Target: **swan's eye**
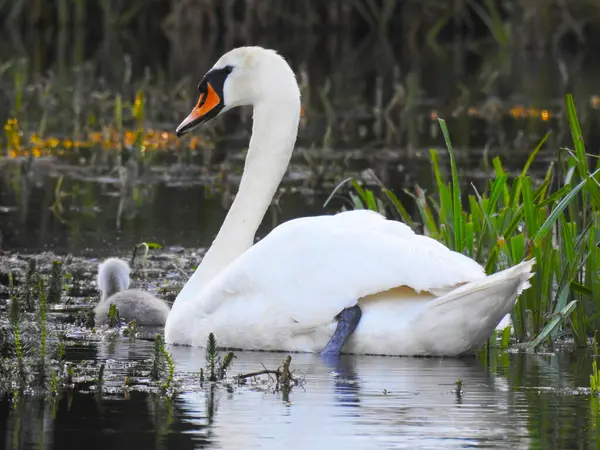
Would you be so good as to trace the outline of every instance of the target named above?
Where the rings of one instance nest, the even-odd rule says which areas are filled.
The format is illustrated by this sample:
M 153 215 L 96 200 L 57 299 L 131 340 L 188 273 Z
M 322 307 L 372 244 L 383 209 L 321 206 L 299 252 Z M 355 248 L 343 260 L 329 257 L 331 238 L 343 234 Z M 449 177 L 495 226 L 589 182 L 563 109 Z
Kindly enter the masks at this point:
M 230 74 L 233 70 L 233 67 L 231 66 L 225 66 L 223 69 L 223 70 L 226 74 Z

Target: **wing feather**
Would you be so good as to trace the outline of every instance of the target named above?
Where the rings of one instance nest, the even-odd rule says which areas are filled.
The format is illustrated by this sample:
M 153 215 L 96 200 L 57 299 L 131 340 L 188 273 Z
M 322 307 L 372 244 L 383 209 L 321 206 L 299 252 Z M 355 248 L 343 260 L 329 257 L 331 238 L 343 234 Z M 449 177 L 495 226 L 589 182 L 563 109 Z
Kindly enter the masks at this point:
M 297 322 L 300 328 L 309 328 L 330 322 L 342 309 L 355 305 L 360 298 L 406 285 L 416 291 L 446 291 L 455 286 L 486 277 L 483 268 L 471 259 L 446 247 L 433 239 L 416 234 L 404 224 L 388 220 L 376 213 L 368 211 L 351 211 L 331 216 L 324 216 L 296 219 L 282 224 L 232 263 L 202 291 L 200 301 L 206 314 L 211 314 L 218 308 L 225 307 L 230 300 L 246 298 L 254 302 L 267 303 L 259 305 L 275 317 Z

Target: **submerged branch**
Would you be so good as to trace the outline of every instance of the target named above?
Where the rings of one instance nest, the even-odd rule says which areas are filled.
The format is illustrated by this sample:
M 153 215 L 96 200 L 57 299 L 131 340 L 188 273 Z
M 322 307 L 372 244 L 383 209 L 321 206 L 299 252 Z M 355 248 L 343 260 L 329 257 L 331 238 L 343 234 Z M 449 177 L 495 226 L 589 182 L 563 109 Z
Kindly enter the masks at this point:
M 235 377 L 239 380 L 243 380 L 245 379 L 263 375 L 274 375 L 279 378 L 281 375 L 281 371 L 277 370 L 264 369 L 264 370 L 252 372 L 244 374 L 240 374 Z
M 297 385 L 301 382 L 293 376 L 290 368 L 292 357 L 288 355 L 280 368 L 273 370 L 266 368 L 260 371 L 257 371 L 244 374 L 240 374 L 236 376 L 237 383 L 243 383 L 246 379 L 264 375 L 274 375 L 276 378 L 276 383 L 284 389 L 289 389 L 293 385 Z

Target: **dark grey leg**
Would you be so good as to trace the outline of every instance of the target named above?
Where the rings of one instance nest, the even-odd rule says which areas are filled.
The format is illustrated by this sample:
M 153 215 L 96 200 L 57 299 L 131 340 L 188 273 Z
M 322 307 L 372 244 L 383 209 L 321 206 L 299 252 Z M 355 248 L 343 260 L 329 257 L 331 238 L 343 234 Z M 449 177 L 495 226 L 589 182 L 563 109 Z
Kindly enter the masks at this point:
M 354 306 L 343 310 L 336 316 L 338 323 L 335 331 L 331 338 L 321 353 L 321 355 L 339 355 L 346 341 L 355 330 L 361 318 L 362 313 L 359 305 Z

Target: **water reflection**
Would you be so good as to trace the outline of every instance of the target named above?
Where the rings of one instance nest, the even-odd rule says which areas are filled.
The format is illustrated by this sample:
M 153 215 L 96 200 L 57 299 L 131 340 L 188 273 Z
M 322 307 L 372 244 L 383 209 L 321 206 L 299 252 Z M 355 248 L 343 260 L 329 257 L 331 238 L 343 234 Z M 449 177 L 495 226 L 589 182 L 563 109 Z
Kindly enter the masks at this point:
M 344 358 L 337 367 L 332 367 L 314 355 L 294 355 L 294 367 L 305 373 L 308 380 L 306 391 L 293 389 L 288 404 L 272 393 L 260 391 L 235 395 L 219 393 L 219 409 L 214 439 L 225 448 L 236 448 L 244 443 L 247 447 L 276 448 L 326 448 L 325 444 L 339 448 L 374 448 L 401 445 L 410 448 L 459 448 L 484 445 L 487 441 L 500 447 L 511 441 L 511 448 L 529 448 L 528 431 L 511 410 L 514 399 L 506 387 L 506 379 L 500 375 L 492 376 L 477 360 L 358 357 Z M 279 365 L 283 354 L 257 353 L 238 354 L 235 369 L 242 371 L 261 362 L 267 367 Z M 200 353 L 190 349 L 173 349 L 178 367 L 193 368 Z M 204 407 L 203 394 L 180 396 L 189 414 L 200 414 Z M 463 379 L 463 396 L 459 401 L 453 391 L 457 379 Z
M 144 392 L 143 376 L 131 372 L 138 362 L 146 361 L 152 353 L 152 341 L 115 338 L 90 346 L 67 347 L 67 359 L 77 363 L 86 359 L 104 361 L 110 368 L 101 393 L 90 386 L 51 398 L 25 396 L 0 398 L 0 427 L 4 449 L 44 448 L 51 449 L 206 448 L 316 448 L 370 449 L 375 448 L 587 448 L 595 447 L 598 433 L 598 406 L 577 388 L 587 386 L 590 364 L 587 355 L 559 354 L 503 354 L 488 368 L 479 359 L 397 358 L 346 355 L 333 365 L 324 362 L 318 355 L 294 354 L 292 364 L 297 376 L 305 376 L 305 383 L 286 393 L 275 391 L 272 383 L 258 381 L 239 387 L 198 385 L 196 374 L 204 364 L 204 350 L 186 347 L 170 347 L 178 373 L 187 384 L 181 393 L 171 398 Z M 230 374 L 253 372 L 262 367 L 277 368 L 285 357 L 285 353 L 239 352 Z M 117 390 L 126 376 L 137 376 L 137 389 Z M 456 393 L 456 380 L 462 380 L 462 392 Z

